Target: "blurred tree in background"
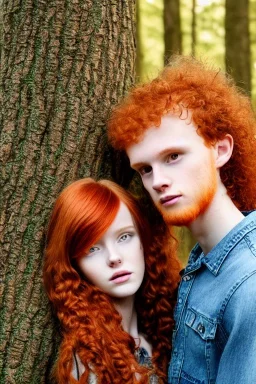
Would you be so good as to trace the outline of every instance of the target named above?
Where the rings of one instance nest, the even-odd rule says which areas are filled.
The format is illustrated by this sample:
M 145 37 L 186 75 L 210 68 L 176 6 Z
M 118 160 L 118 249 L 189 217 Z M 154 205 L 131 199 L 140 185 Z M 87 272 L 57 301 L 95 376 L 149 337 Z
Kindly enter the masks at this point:
M 254 70 L 256 66 L 256 0 L 176 0 L 140 0 L 140 35 L 142 51 L 141 55 L 143 56 L 140 75 L 141 80 L 153 78 L 165 63 L 166 52 L 181 52 L 185 54 L 192 54 L 199 58 L 203 56 L 217 66 L 231 73 L 239 86 L 249 93 L 251 92 L 253 105 L 256 101 L 256 76 Z M 166 19 L 172 20 L 173 26 L 166 27 Z M 169 14 L 166 16 L 167 6 Z M 178 21 L 180 13 L 180 27 Z
M 249 95 L 251 91 L 251 53 L 249 27 L 249 0 L 238 1 L 236 0 L 226 0 L 225 32 L 225 57 L 226 69 L 232 76 L 240 87 L 244 88 Z
M 178 53 L 182 53 L 182 43 L 181 30 L 180 7 L 180 0 L 164 0 L 164 8 L 163 12 L 164 26 L 164 63 L 167 64 L 172 54 Z
M 196 0 L 192 0 L 192 13 L 191 30 L 191 55 L 195 56 L 196 42 L 196 26 L 197 22 L 196 13 Z

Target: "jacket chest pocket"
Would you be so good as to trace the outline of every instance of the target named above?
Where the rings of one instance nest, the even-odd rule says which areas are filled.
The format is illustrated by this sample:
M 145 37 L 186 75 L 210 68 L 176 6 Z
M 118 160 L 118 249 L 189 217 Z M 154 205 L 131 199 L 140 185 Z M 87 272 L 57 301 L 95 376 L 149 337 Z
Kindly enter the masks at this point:
M 186 360 L 190 362 L 188 365 L 184 364 L 184 368 L 182 374 L 182 379 L 181 383 L 196 383 L 208 384 L 215 383 L 217 372 L 217 361 L 218 359 L 216 345 L 217 320 L 211 319 L 202 314 L 190 307 L 187 309 L 185 319 L 185 342 L 184 346 L 186 351 Z
M 199 335 L 201 339 L 205 341 L 208 340 L 214 340 L 215 338 L 217 327 L 217 322 L 208 318 L 205 316 L 194 310 L 189 308 L 187 311 L 185 321 L 186 326 L 188 327 Z

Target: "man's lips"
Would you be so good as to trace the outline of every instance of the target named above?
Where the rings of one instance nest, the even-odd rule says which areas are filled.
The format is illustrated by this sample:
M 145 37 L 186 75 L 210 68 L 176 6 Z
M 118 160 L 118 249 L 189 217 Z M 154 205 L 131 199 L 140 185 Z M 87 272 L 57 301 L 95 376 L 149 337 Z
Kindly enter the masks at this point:
M 126 278 L 128 279 L 130 277 L 131 273 L 132 272 L 126 271 L 119 271 L 115 273 L 114 273 L 110 279 L 110 281 L 116 281 L 123 278 L 125 279 Z M 123 280 L 125 281 L 127 280 Z
M 181 196 L 182 195 L 168 195 L 170 196 L 166 196 L 160 199 L 160 203 L 165 206 L 174 204 Z

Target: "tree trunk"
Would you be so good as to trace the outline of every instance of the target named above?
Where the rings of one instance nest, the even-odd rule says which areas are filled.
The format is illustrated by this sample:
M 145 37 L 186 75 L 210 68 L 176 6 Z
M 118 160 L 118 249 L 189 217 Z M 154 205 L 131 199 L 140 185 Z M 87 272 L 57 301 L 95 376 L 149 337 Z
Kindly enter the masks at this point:
M 141 16 L 140 5 L 140 0 L 137 0 L 136 3 L 136 77 L 137 81 L 140 81 L 141 76 L 142 72 L 143 58 L 143 53 L 141 37 L 141 19 L 140 14 Z
M 167 64 L 172 54 L 179 53 L 183 52 L 182 51 L 181 25 L 180 12 L 180 0 L 164 0 L 164 42 L 165 46 L 164 55 L 164 63 Z
M 226 9 L 225 26 L 226 34 L 225 38 L 226 58 L 225 56 L 226 64 L 226 69 L 234 78 L 238 86 L 244 88 L 248 94 L 250 94 L 251 88 L 251 68 L 250 47 L 249 24 L 249 0 L 244 0 L 240 1 L 234 0 L 226 0 Z
M 135 1 L 104 0 L 100 1 L 26 0 L 2 0 L 3 26 L 1 61 L 0 128 L 1 193 L 0 242 L 1 248 L 0 271 L 0 298 L 1 302 L 0 323 L 0 383 L 35 384 L 51 382 L 49 374 L 57 347 L 56 331 L 48 302 L 42 286 L 42 269 L 45 228 L 54 200 L 62 188 L 72 180 L 82 177 L 108 177 L 116 169 L 106 144 L 106 121 L 111 105 L 118 101 L 134 80 L 135 70 Z

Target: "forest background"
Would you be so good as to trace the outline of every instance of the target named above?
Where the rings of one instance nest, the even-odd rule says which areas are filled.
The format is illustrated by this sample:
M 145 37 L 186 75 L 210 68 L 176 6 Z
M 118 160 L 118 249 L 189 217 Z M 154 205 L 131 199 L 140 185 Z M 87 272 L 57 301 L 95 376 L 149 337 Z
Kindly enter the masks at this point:
M 116 153 L 107 145 L 106 124 L 111 108 L 122 99 L 131 86 L 137 82 L 153 78 L 174 53 L 190 54 L 205 58 L 216 66 L 230 72 L 237 84 L 251 97 L 253 106 L 256 102 L 256 79 L 255 75 L 256 59 L 256 0 L 136 0 L 0 0 L 0 231 L 0 384 L 28 384 L 53 383 L 51 372 L 57 353 L 60 339 L 59 324 L 54 317 L 42 286 L 42 269 L 46 230 L 53 203 L 64 186 L 81 177 L 110 178 L 132 191 L 140 182 L 131 171 L 123 154 Z M 180 256 L 185 263 L 194 241 L 183 228 L 178 231 L 180 242 Z

